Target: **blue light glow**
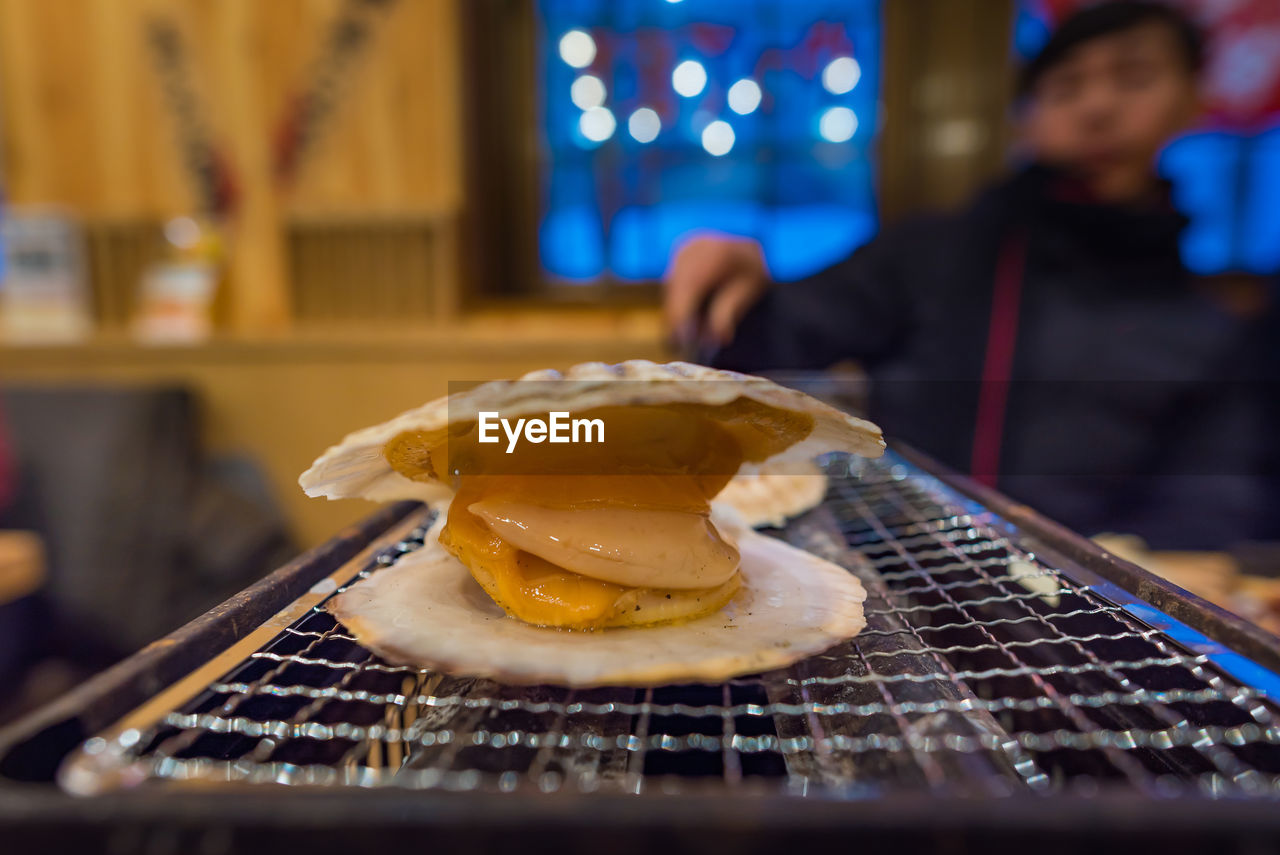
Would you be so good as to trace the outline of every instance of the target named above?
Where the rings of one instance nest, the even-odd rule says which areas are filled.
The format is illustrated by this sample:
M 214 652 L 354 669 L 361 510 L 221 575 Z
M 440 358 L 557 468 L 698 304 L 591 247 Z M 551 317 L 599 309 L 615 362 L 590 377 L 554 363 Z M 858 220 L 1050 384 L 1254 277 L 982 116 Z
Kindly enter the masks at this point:
M 1014 50 L 1021 59 L 1029 59 L 1040 51 L 1051 35 L 1051 27 L 1048 15 L 1040 0 L 1023 0 L 1018 5 L 1013 26 Z
M 706 0 L 673 4 L 642 0 L 536 0 L 543 34 L 539 87 L 543 151 L 547 152 L 539 252 L 546 275 L 572 283 L 607 277 L 637 282 L 660 278 L 674 243 L 694 229 L 712 229 L 756 237 L 778 279 L 798 278 L 833 263 L 867 240 L 877 229 L 873 185 L 875 136 L 869 122 L 837 147 L 817 135 L 819 116 L 837 106 L 856 118 L 878 115 L 881 39 L 880 0 Z M 617 128 L 605 121 L 582 128 L 584 113 L 570 98 L 574 80 L 586 73 L 600 77 Z M 568 60 L 561 55 L 559 37 L 574 31 L 590 35 L 596 52 L 588 68 L 579 65 L 588 53 L 571 41 Z M 591 106 L 600 94 L 579 84 L 579 100 Z M 674 69 L 691 60 L 681 84 L 675 87 Z M 844 120 L 832 132 L 843 139 L 850 123 Z
M 1240 138 L 1223 133 L 1206 133 L 1186 136 L 1170 145 L 1161 156 L 1160 170 L 1174 185 L 1174 205 L 1191 219 L 1183 234 L 1181 244 L 1184 263 L 1192 272 L 1207 274 L 1228 269 L 1232 264 L 1236 201 L 1236 179 Z
M 1245 205 L 1243 232 L 1241 238 L 1244 268 L 1257 273 L 1274 273 L 1280 270 L 1280 205 L 1276 204 L 1280 197 L 1280 127 L 1256 138 L 1250 147 L 1251 176 L 1248 185 L 1249 189 Z
M 540 232 L 541 262 L 549 274 L 571 280 L 592 280 L 605 272 L 605 256 L 602 230 L 598 212 L 587 206 L 568 206 L 552 210 L 544 220 Z

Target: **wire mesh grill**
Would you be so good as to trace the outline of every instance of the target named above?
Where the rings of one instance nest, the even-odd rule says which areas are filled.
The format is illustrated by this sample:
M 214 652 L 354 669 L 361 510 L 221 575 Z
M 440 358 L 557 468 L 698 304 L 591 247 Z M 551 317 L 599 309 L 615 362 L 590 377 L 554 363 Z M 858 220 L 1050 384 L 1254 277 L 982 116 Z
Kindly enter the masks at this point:
M 854 639 L 791 667 L 711 685 L 575 690 L 556 687 L 516 687 L 385 663 L 365 649 L 319 605 L 156 724 L 90 739 L 63 769 L 63 784 L 79 791 L 165 780 L 485 790 L 676 792 L 705 788 L 861 797 L 902 789 L 998 796 L 1020 792 L 1090 792 L 1120 786 L 1155 796 L 1177 794 L 1280 796 L 1280 730 L 1274 698 L 1221 670 L 1209 654 L 1186 649 L 1087 582 L 1085 571 L 1034 549 L 1035 542 L 911 464 L 889 454 L 877 462 L 841 457 L 830 462 L 831 488 L 824 504 L 776 534 L 848 568 L 868 587 L 867 628 Z M 425 527 L 386 549 L 349 581 L 351 585 L 421 545 Z

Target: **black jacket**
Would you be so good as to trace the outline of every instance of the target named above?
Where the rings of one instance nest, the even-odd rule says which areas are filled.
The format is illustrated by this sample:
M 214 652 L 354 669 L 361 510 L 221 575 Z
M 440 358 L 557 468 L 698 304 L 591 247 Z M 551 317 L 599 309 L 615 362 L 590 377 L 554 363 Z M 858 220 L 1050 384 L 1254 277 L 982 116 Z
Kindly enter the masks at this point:
M 1087 535 L 1107 530 L 1138 533 L 1157 548 L 1219 548 L 1247 538 L 1280 538 L 1280 516 L 1274 492 L 1277 342 L 1273 312 L 1231 313 L 1180 265 L 1177 238 L 1186 220 L 1165 202 L 1138 209 L 1088 203 L 1060 175 L 1032 166 L 984 194 L 962 214 L 910 222 L 890 229 L 846 260 L 804 281 L 778 285 L 747 314 L 731 345 L 716 355 L 716 365 L 740 370 L 817 369 L 848 358 L 862 362 L 872 378 L 870 413 L 890 437 L 905 440 L 962 472 L 995 478 L 999 488 Z M 984 376 L 989 384 L 1007 379 L 1007 401 L 996 410 L 998 469 L 973 473 L 975 438 Z M 1012 344 L 1007 366 L 989 352 L 989 332 Z M 992 421 L 989 401 L 980 424 L 989 443 Z

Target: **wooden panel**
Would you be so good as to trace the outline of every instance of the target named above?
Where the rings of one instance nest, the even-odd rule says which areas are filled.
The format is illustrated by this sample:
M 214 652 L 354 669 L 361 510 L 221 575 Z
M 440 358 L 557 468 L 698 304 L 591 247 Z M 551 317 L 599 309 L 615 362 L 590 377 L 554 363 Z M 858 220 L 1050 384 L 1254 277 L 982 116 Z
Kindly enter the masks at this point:
M 914 0 L 884 4 L 885 46 L 884 100 L 885 123 L 880 146 L 880 199 L 882 215 L 890 221 L 916 211 L 941 209 L 960 204 L 1003 167 L 1008 136 L 1006 117 L 1011 87 L 1010 67 L 1012 0 Z
M 319 141 L 289 202 L 294 213 L 346 211 L 355 203 L 357 209 L 385 212 L 446 212 L 458 209 L 462 200 L 457 17 L 455 4 L 446 0 L 398 0 L 378 35 L 377 45 L 341 91 L 329 130 Z
M 93 298 L 95 319 L 101 329 L 112 331 L 126 331 L 132 321 L 142 276 L 147 267 L 162 259 L 165 250 L 160 224 L 157 220 L 100 220 L 86 224 L 85 237 L 89 280 Z
M 0 72 L 3 78 L 3 118 L 5 177 L 9 197 L 18 204 L 52 204 L 72 207 L 84 215 L 125 216 L 138 213 L 173 213 L 190 209 L 193 199 L 185 182 L 147 52 L 138 0 L 64 0 L 54 3 L 8 0 L 0 3 Z
M 293 316 L 298 323 L 326 323 L 330 325 L 376 321 L 426 323 L 452 311 L 444 302 L 451 275 L 447 262 L 452 236 L 448 222 L 433 218 L 400 216 L 391 218 L 312 217 L 296 219 L 289 225 L 289 253 L 291 269 Z
M 181 127 L 148 37 L 149 21 L 167 21 L 181 42 L 180 84 L 192 93 L 193 118 L 231 169 L 241 202 L 227 242 L 231 256 L 228 311 L 233 328 L 244 331 L 281 329 L 290 315 L 284 221 L 310 214 L 456 216 L 462 202 L 457 25 L 457 0 L 402 0 L 360 12 L 370 37 L 342 68 L 331 109 L 290 184 L 276 180 L 275 151 L 285 120 L 325 66 L 339 17 L 354 6 L 341 0 L 0 0 L 0 129 L 7 196 L 15 203 L 65 206 L 87 219 L 161 218 L 197 211 L 199 194 L 179 143 Z

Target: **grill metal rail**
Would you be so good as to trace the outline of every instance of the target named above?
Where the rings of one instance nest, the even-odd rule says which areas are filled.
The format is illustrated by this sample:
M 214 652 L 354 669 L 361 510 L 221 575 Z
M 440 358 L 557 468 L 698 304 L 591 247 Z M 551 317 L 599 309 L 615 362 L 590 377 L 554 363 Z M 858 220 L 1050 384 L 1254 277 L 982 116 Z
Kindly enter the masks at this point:
M 858 637 L 794 666 L 717 685 L 572 690 L 558 687 L 515 687 L 388 664 L 369 653 L 317 604 L 241 661 L 232 661 L 186 701 L 157 712 L 150 722 L 110 730 L 85 742 L 63 765 L 59 781 L 71 792 L 92 793 L 156 782 L 241 782 L 502 792 L 765 792 L 858 798 L 904 791 L 989 796 L 1126 791 L 1145 796 L 1280 797 L 1280 678 L 1171 619 L 1016 528 L 898 454 L 875 461 L 838 457 L 828 464 L 833 484 L 824 504 L 776 534 L 850 569 L 868 587 L 867 627 Z M 385 549 L 337 588 L 354 583 L 421 546 L 427 518 L 409 537 Z

